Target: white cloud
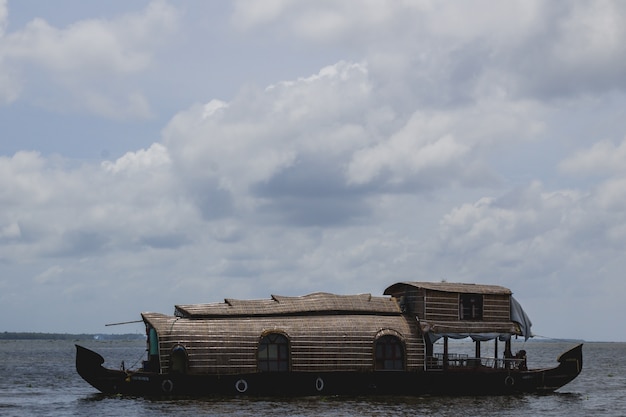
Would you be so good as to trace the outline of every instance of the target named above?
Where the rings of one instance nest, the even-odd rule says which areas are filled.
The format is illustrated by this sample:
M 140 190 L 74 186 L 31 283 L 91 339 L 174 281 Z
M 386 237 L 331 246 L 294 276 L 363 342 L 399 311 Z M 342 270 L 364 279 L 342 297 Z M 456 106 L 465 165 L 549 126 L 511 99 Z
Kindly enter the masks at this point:
M 102 254 L 124 248 L 151 246 L 184 245 L 196 238 L 194 228 L 187 228 L 198 219 L 198 211 L 183 199 L 177 198 L 178 185 L 170 170 L 170 164 L 166 149 L 161 144 L 155 144 L 148 149 L 126 154 L 114 162 L 104 162 L 100 168 L 87 166 L 69 169 L 63 164 L 42 157 L 36 153 L 21 152 L 10 158 L 0 157 L 1 189 L 0 199 L 4 208 L 0 218 L 1 241 L 14 245 L 3 250 L 2 260 L 8 260 L 15 256 L 26 259 L 54 256 L 69 257 Z
M 46 161 L 36 152 L 28 152 L 25 151 L 16 153 L 12 158 L 4 157 L 0 157 L 0 181 L 2 193 L 2 201 L 7 205 L 7 209 L 22 204 L 39 204 L 47 202 L 51 197 L 55 188 L 48 181 L 52 180 L 51 176 L 47 175 L 46 170 Z
M 21 30 L 7 34 L 3 40 L 3 50 L 5 58 L 26 62 L 31 62 L 46 69 L 61 73 L 71 73 L 83 76 L 87 73 L 106 74 L 114 75 L 142 71 L 150 64 L 152 53 L 165 38 L 177 25 L 177 11 L 166 3 L 161 1 L 154 1 L 141 13 L 131 14 L 112 20 L 91 19 L 80 21 L 61 29 L 52 26 L 40 18 L 33 19 Z
M 430 120 L 425 120 L 418 115 L 409 121 L 406 127 L 387 140 L 373 147 L 357 152 L 350 164 L 348 170 L 349 182 L 356 184 L 368 183 L 377 177 L 384 171 L 391 171 L 390 183 L 397 183 L 415 176 L 428 175 L 430 171 L 436 171 L 445 170 L 451 166 L 456 164 L 467 155 L 469 148 L 458 142 L 452 135 L 439 132 L 442 136 L 435 132 L 433 137 L 429 130 Z
M 616 75 L 624 70 L 624 64 L 618 60 L 626 55 L 626 47 L 622 41 L 626 33 L 626 7 L 621 1 L 600 1 L 592 3 L 576 2 L 572 4 L 568 14 L 559 23 L 556 41 L 551 49 L 556 61 L 575 72 L 591 72 L 597 74 L 607 71 Z
M 208 103 L 204 106 L 204 110 L 202 114 L 202 119 L 208 118 L 219 112 L 220 110 L 228 107 L 228 104 L 220 100 L 214 99 Z
M 541 183 L 534 183 L 529 186 L 512 192 L 508 195 L 498 199 L 492 198 L 483 198 L 472 204 L 467 203 L 453 210 L 442 218 L 442 240 L 451 247 L 480 251 L 487 250 L 494 245 L 516 245 L 520 240 L 533 239 L 540 235 L 562 227 L 561 222 L 567 218 L 566 214 L 561 212 L 564 208 L 578 205 L 579 197 L 569 192 L 563 192 L 555 194 L 543 192 Z M 527 254 L 517 251 L 510 251 L 522 260 Z
M 565 173 L 573 175 L 601 175 L 621 173 L 622 174 L 626 173 L 626 139 L 623 139 L 621 143 L 616 146 L 612 141 L 606 140 L 600 141 L 595 143 L 587 150 L 580 151 L 573 155 L 567 158 L 559 164 L 559 168 Z
M 267 8 L 258 6 L 255 1 L 243 0 L 236 2 L 232 19 L 235 26 L 243 30 L 251 31 L 272 25 L 274 30 L 280 33 L 286 33 L 311 41 L 324 43 L 342 41 L 346 39 L 364 39 L 371 40 L 379 38 L 389 39 L 395 35 L 399 25 L 404 30 L 408 27 L 403 24 L 411 21 L 420 22 L 419 15 L 429 9 L 429 2 L 395 2 L 393 6 L 386 2 L 365 0 L 360 2 L 357 8 L 352 3 L 339 3 L 331 1 L 319 1 L 314 3 L 285 0 L 270 1 Z
M 204 106 L 196 106 L 175 116 L 164 132 L 165 142 L 178 169 L 182 171 L 187 179 L 198 186 L 212 182 L 212 187 L 231 192 L 240 197 L 246 196 L 252 186 L 266 183 L 281 172 L 296 165 L 303 159 L 335 158 L 348 152 L 368 140 L 361 126 L 362 111 L 370 98 L 366 69 L 361 65 L 341 62 L 335 65 L 325 68 L 313 76 L 273 85 L 264 90 L 244 90 L 233 100 L 227 104 L 215 100 Z
M 448 1 L 433 3 L 423 9 L 424 14 L 423 21 L 428 26 L 428 30 L 439 36 L 460 40 L 479 39 L 502 44 L 514 44 L 531 32 L 545 7 L 543 2 L 521 0 L 495 4 L 487 0 L 459 4 L 453 1 Z M 479 14 L 474 13 L 476 9 L 481 10 Z M 473 16 L 469 20 L 468 16 Z
M 623 221 L 621 214 L 626 211 L 626 176 L 621 176 L 608 179 L 604 182 L 599 184 L 596 191 L 597 193 L 597 203 L 600 208 L 608 214 L 613 214 L 604 220 L 609 221 L 609 219 L 619 222 Z M 618 224 L 614 223 L 611 221 L 612 224 Z
M 473 203 L 467 203 L 455 208 L 441 219 L 441 251 L 448 258 L 455 260 L 451 266 L 460 270 L 470 270 L 475 275 L 501 280 L 522 293 L 532 293 L 540 285 L 545 296 L 555 296 L 562 292 L 572 297 L 583 297 L 586 293 L 590 298 L 601 298 L 606 285 L 612 280 L 611 276 L 624 267 L 623 261 L 616 261 L 626 243 L 623 225 L 626 220 L 624 208 L 626 200 L 624 192 L 619 191 L 620 199 L 618 207 L 603 200 L 612 191 L 616 191 L 618 187 L 603 187 L 591 193 L 569 190 L 546 191 L 542 184 L 536 182 L 497 198 L 483 198 Z
M 308 204 L 318 204 L 321 198 L 332 207 L 328 199 L 341 202 L 341 193 L 352 195 L 355 205 L 368 193 L 367 188 L 391 191 L 447 186 L 457 183 L 479 185 L 492 183 L 495 177 L 486 166 L 486 156 L 491 145 L 502 146 L 535 137 L 543 129 L 537 106 L 527 102 L 507 102 L 494 98 L 452 111 L 417 111 L 407 117 L 403 109 L 385 101 L 386 85 L 376 72 L 370 72 L 366 63 L 342 62 L 321 69 L 317 74 L 271 85 L 264 90 L 245 89 L 229 103 L 214 100 L 203 106 L 196 106 L 175 116 L 164 131 L 164 140 L 176 169 L 192 189 L 211 189 L 216 211 L 243 209 L 256 210 L 260 206 L 278 204 L 289 212 L 296 210 L 294 196 L 304 197 L 308 189 Z M 350 217 L 350 210 L 358 217 L 367 204 L 362 201 L 360 209 L 335 206 L 335 212 Z M 489 114 L 489 123 L 483 123 L 484 114 Z
M 574 1 L 563 4 L 551 2 L 519 0 L 498 4 L 488 1 L 457 2 L 453 1 L 427 2 L 396 2 L 392 8 L 387 2 L 361 1 L 358 8 L 351 4 L 326 1 L 312 3 L 283 1 L 273 2 L 269 13 L 261 13 L 247 1 L 238 2 L 234 14 L 234 22 L 247 30 L 263 31 L 267 27 L 281 36 L 295 36 L 308 42 L 326 44 L 342 42 L 360 50 L 374 68 L 386 68 L 390 79 L 403 79 L 405 88 L 414 80 L 419 80 L 419 86 L 411 85 L 407 88 L 420 88 L 421 99 L 454 102 L 465 98 L 479 85 L 486 86 L 518 96 L 558 97 L 595 91 L 609 91 L 617 86 L 624 87 L 624 67 L 626 48 L 622 41 L 626 28 L 624 4 L 618 1 L 602 1 L 596 2 Z M 429 90 L 428 82 L 432 83 L 433 91 Z
M 54 27 L 42 18 L 36 18 L 27 23 L 22 29 L 7 33 L 0 38 L 0 64 L 4 69 L 0 82 L 0 91 L 7 102 L 13 101 L 26 92 L 37 101 L 49 102 L 51 107 L 59 107 L 59 100 L 66 106 L 74 100 L 76 108 L 86 109 L 103 117 L 122 118 L 124 113 L 128 117 L 145 118 L 150 115 L 149 104 L 140 92 L 117 94 L 118 86 L 124 79 L 146 71 L 153 63 L 154 54 L 167 42 L 167 37 L 176 29 L 180 17 L 178 11 L 164 1 L 153 1 L 141 13 L 130 13 L 112 20 L 90 19 L 79 21 L 64 28 Z M 39 84 L 42 80 L 66 93 L 60 93 L 60 97 L 45 97 L 45 93 L 51 89 L 48 85 L 40 89 L 27 83 L 28 78 L 21 75 L 33 73 Z M 67 94 L 69 98 L 61 98 Z
M 102 167 L 107 171 L 115 174 L 123 172 L 133 173 L 149 171 L 156 167 L 167 166 L 170 164 L 170 159 L 166 148 L 160 144 L 156 143 L 146 150 L 140 150 L 136 152 L 129 152 L 114 162 L 106 161 L 102 163 Z
M 7 23 L 8 12 L 7 5 L 7 0 L 0 0 L 0 39 L 4 34 Z
M 233 17 L 233 24 L 244 29 L 248 29 L 255 26 L 269 23 L 278 18 L 285 8 L 294 3 L 288 0 L 287 0 L 270 0 L 262 4 L 255 1 L 239 1 L 235 2 Z

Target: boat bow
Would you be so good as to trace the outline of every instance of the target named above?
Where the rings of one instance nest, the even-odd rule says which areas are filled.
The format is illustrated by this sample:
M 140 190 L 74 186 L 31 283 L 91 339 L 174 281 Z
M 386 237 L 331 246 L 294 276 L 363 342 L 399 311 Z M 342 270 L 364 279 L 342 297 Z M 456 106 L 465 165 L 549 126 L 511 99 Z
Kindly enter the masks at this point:
M 583 363 L 582 350 L 583 343 L 576 346 L 560 355 L 557 360 L 559 364 L 557 367 L 543 371 L 542 384 L 538 386 L 538 391 L 543 392 L 551 392 L 564 386 L 576 378 L 582 370 Z
M 582 348 L 583 344 L 580 344 L 565 352 L 559 356 L 558 361 L 563 367 L 572 368 L 576 369 L 578 374 L 582 369 L 583 363 L 582 352 Z

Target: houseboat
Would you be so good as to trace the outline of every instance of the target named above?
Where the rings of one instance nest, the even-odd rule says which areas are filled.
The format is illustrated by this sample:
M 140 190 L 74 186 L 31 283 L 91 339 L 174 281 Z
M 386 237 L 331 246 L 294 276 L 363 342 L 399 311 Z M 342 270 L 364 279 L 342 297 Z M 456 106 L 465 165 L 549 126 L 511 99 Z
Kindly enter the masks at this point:
M 582 343 L 561 354 L 555 367 L 543 369 L 528 369 L 524 350 L 513 353 L 512 339 L 531 337 L 531 322 L 509 289 L 499 286 L 441 282 L 402 282 L 389 286 L 382 296 L 317 293 L 297 297 L 277 296 L 262 300 L 227 299 L 222 303 L 176 305 L 174 315 L 141 313 L 147 335 L 147 356 L 140 369 L 110 369 L 103 366 L 104 358 L 98 353 L 77 345 L 76 368 L 81 377 L 102 393 L 150 396 L 259 395 L 295 396 L 300 395 L 382 394 L 386 395 L 550 393 L 572 381 L 582 370 Z M 454 353 L 448 339 L 470 338 L 475 345 L 469 354 Z M 480 355 L 483 343 L 493 344 L 491 358 Z

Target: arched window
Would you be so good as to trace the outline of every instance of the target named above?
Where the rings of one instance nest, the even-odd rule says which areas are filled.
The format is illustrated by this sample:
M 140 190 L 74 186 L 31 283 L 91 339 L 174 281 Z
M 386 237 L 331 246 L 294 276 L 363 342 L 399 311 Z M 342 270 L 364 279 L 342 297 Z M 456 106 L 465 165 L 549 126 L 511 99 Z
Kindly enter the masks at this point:
M 258 350 L 258 366 L 260 371 L 272 371 L 276 372 L 289 370 L 289 342 L 286 336 L 280 333 L 269 333 L 261 338 Z
M 178 373 L 186 373 L 188 364 L 188 356 L 185 348 L 181 345 L 175 345 L 172 349 L 170 355 L 170 368 L 171 372 Z
M 375 340 L 375 370 L 404 370 L 404 347 L 401 341 L 398 337 L 391 335 L 384 335 Z

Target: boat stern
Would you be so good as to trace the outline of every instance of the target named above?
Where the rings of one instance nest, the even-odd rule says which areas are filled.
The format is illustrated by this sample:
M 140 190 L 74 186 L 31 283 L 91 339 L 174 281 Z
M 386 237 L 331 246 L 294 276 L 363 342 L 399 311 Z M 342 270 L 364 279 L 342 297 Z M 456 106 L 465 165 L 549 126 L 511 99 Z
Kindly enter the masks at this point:
M 114 370 L 108 369 L 102 366 L 105 360 L 101 355 L 89 349 L 76 344 L 76 369 L 79 375 L 87 382 L 102 393 L 111 394 L 120 392 L 120 387 L 122 387 L 127 376 L 125 372 L 120 370 Z

